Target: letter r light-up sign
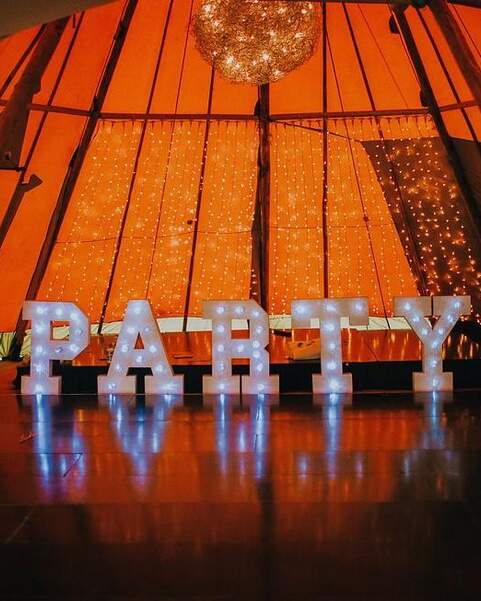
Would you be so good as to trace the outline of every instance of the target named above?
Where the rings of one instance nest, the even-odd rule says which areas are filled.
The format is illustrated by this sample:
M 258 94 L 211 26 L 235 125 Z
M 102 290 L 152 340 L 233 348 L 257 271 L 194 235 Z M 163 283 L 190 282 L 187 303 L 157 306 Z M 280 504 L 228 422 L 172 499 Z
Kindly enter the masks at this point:
M 203 316 L 212 320 L 212 376 L 203 376 L 203 392 L 207 394 L 240 394 L 240 377 L 232 375 L 232 358 L 248 358 L 250 363 L 250 376 L 242 376 L 242 394 L 275 394 L 279 392 L 279 385 L 278 376 L 269 376 L 269 355 L 266 349 L 269 341 L 269 328 L 268 315 L 253 299 L 245 301 L 204 301 L 203 306 Z M 249 338 L 241 339 L 232 339 L 232 319 L 247 319 L 249 323 Z
M 207 394 L 237 394 L 241 392 L 248 395 L 275 394 L 279 392 L 279 377 L 270 375 L 268 346 L 269 340 L 269 326 L 268 315 L 253 299 L 237 300 L 204 301 L 204 318 L 212 319 L 212 375 L 203 378 L 203 392 Z M 136 389 L 135 376 L 127 375 L 130 367 L 150 368 L 152 375 L 145 376 L 145 393 L 150 394 L 183 394 L 183 380 L 181 376 L 175 376 L 167 356 L 157 322 L 148 301 L 144 300 L 132 300 L 128 304 L 107 375 L 98 377 L 98 393 L 103 394 L 133 394 Z M 74 303 L 26 301 L 23 310 L 23 318 L 32 322 L 31 340 L 32 344 L 30 374 L 22 377 L 21 390 L 23 394 L 59 395 L 61 391 L 60 377 L 52 377 L 52 364 L 54 360 L 72 360 L 88 346 L 90 335 L 89 320 Z M 442 372 L 442 345 L 460 316 L 470 312 L 470 296 L 440 296 L 431 297 L 394 298 L 394 313 L 405 318 L 422 343 L 423 372 L 413 374 L 413 387 L 415 391 L 444 391 L 453 389 L 453 374 Z M 350 325 L 368 325 L 368 298 L 350 298 L 307 300 L 295 300 L 292 304 L 292 327 L 310 327 L 312 319 L 320 319 L 321 374 L 313 375 L 313 393 L 352 393 L 352 375 L 342 372 L 341 318 L 349 318 Z M 249 359 L 250 374 L 241 378 L 232 375 L 232 361 L 235 357 Z M 248 320 L 250 335 L 246 338 L 232 338 L 232 323 L 234 319 Z M 55 321 L 69 324 L 69 340 L 52 340 L 52 325 Z M 425 317 L 440 316 L 433 327 Z

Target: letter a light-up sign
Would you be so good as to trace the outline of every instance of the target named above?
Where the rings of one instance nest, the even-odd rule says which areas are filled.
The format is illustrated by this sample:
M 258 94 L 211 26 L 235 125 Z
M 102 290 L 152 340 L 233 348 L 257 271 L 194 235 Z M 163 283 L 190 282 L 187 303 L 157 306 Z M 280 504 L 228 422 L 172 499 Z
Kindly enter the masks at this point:
M 72 360 L 88 346 L 90 333 L 88 319 L 75 304 L 68 302 L 48 302 L 26 301 L 23 306 L 23 319 L 31 321 L 31 363 L 29 376 L 22 376 L 21 385 L 21 394 L 34 394 L 57 395 L 61 393 L 61 377 L 52 377 L 52 360 Z M 53 321 L 69 322 L 69 340 L 52 340 L 52 325 Z
M 310 300 L 297 300 L 292 302 L 292 327 L 310 327 L 310 321 L 314 318 L 320 318 L 321 371 L 323 375 L 313 374 L 313 394 L 338 393 L 352 393 L 352 374 L 342 374 L 341 323 L 341 317 L 348 317 L 351 325 L 368 325 L 368 298 L 354 298 Z
M 140 367 L 151 368 L 153 375 L 145 377 L 145 394 L 183 394 L 183 376 L 174 376 L 166 355 L 158 325 L 153 315 L 149 302 L 145 300 L 129 301 L 107 376 L 98 376 L 98 394 L 134 394 L 136 387 L 136 377 L 127 375 L 129 367 Z M 135 348 L 137 340 L 140 336 L 144 348 L 139 349 Z
M 442 371 L 442 345 L 460 316 L 470 312 L 470 296 L 436 296 L 432 298 L 434 309 L 431 313 L 431 297 L 399 297 L 394 299 L 394 312 L 396 316 L 401 316 L 405 318 L 422 343 L 422 360 L 423 372 L 413 374 L 413 389 L 420 392 L 437 391 L 451 391 L 453 387 L 453 373 Z M 433 329 L 425 317 L 431 316 L 440 316 Z
M 248 358 L 250 362 L 250 376 L 242 376 L 242 394 L 277 394 L 279 390 L 278 376 L 269 376 L 269 355 L 266 349 L 269 341 L 269 327 L 267 314 L 253 299 L 241 301 L 204 301 L 203 306 L 203 316 L 212 320 L 212 376 L 203 376 L 203 393 L 208 394 L 240 394 L 240 378 L 232 375 L 232 358 Z M 232 319 L 249 319 L 249 338 L 232 339 L 231 324 Z

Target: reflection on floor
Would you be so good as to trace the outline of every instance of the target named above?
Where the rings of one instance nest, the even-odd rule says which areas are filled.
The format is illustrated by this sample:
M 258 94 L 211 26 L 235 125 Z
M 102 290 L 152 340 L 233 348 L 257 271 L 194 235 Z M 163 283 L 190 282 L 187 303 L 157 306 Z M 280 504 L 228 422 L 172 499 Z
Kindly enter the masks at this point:
M 64 397 L 57 402 L 0 395 L 0 524 L 1 558 L 0 599 L 76 599 L 273 600 L 399 600 L 480 599 L 481 590 L 481 393 L 458 393 L 450 403 L 437 398 L 414 399 L 411 395 L 355 396 L 351 406 L 330 400 L 323 407 L 308 397 L 288 397 L 275 400 L 205 399 Z

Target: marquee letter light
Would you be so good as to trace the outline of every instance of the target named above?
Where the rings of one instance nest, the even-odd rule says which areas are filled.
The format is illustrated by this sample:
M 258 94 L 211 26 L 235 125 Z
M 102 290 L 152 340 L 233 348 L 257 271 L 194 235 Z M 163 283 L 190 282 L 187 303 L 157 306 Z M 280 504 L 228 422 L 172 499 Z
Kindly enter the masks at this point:
M 26 301 L 23 306 L 23 319 L 31 321 L 31 355 L 30 376 L 22 376 L 21 383 L 21 394 L 34 394 L 59 395 L 61 391 L 61 377 L 52 377 L 52 360 L 72 360 L 89 345 L 90 334 L 89 321 L 82 311 L 74 304 L 69 302 L 48 302 Z M 52 324 L 55 320 L 70 323 L 68 340 L 58 340 L 52 339 Z
M 250 362 L 250 376 L 242 376 L 242 393 L 255 395 L 260 394 L 277 394 L 279 390 L 279 376 L 269 376 L 269 354 L 266 349 L 269 341 L 269 330 L 268 315 L 253 299 L 240 301 L 204 301 L 203 306 L 203 316 L 212 320 L 212 376 L 203 376 L 203 393 L 208 394 L 240 394 L 240 378 L 232 375 L 232 358 L 248 358 Z M 249 319 L 249 338 L 237 339 L 232 339 L 231 323 L 233 319 Z
M 310 327 L 310 320 L 318 317 L 320 321 L 321 375 L 313 374 L 313 394 L 340 393 L 352 393 L 352 374 L 342 374 L 341 317 L 348 317 L 350 325 L 368 325 L 369 320 L 368 311 L 368 299 L 364 297 L 356 298 L 309 300 L 297 300 L 292 302 L 292 324 L 293 328 Z
M 420 392 L 439 391 L 451 391 L 453 387 L 453 376 L 451 372 L 442 372 L 442 345 L 460 316 L 470 312 L 471 300 L 469 296 L 436 296 L 432 297 L 402 297 L 394 298 L 394 312 L 396 316 L 401 316 L 405 318 L 422 343 L 422 365 L 423 371 L 419 373 L 413 373 L 413 389 Z M 424 318 L 431 315 L 439 317 L 434 327 Z M 433 303 L 433 309 L 431 312 L 431 299 Z
M 130 367 L 138 367 L 151 368 L 153 375 L 145 377 L 145 394 L 183 394 L 183 376 L 174 376 L 166 354 L 160 332 L 149 302 L 144 300 L 129 301 L 107 375 L 98 377 L 98 394 L 134 394 L 136 390 L 136 376 L 127 376 Z M 139 337 L 144 347 L 140 349 L 134 348 Z

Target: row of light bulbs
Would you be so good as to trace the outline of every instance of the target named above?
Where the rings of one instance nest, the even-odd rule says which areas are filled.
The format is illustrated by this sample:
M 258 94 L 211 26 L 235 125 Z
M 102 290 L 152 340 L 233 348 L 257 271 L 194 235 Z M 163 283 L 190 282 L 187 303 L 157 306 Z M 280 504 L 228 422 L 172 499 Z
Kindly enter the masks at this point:
M 443 175 L 449 173 L 434 137 L 432 122 L 424 117 L 381 120 L 386 139 L 376 141 L 372 163 L 361 141 L 376 139 L 378 123 L 369 119 L 329 121 L 328 192 L 328 251 L 329 295 L 369 295 L 374 315 L 392 314 L 391 297 L 415 293 L 417 281 L 409 265 L 414 263 L 405 228 L 397 232 L 392 217 L 404 201 L 408 214 L 416 216 L 414 233 L 430 293 L 468 293 L 481 283 L 480 272 L 464 225 L 463 202 L 455 182 Z M 120 251 L 106 321 L 119 319 L 128 299 L 148 296 L 158 316 L 183 314 L 206 124 L 198 122 L 156 122 L 148 125 Z M 98 319 L 109 274 L 113 266 L 114 250 L 132 177 L 133 165 L 140 135 L 139 122 L 103 122 L 94 139 L 51 260 L 40 294 L 45 299 L 72 298 Z M 199 314 L 202 298 L 245 296 L 249 288 L 251 253 L 250 223 L 253 217 L 257 169 L 257 132 L 254 122 L 213 122 L 210 126 L 194 274 L 190 304 L 190 314 Z M 270 313 L 288 315 L 291 298 L 323 296 L 322 201 L 322 168 L 321 135 L 294 127 L 272 124 L 271 129 L 271 218 Z M 404 139 L 403 145 L 389 142 L 393 137 Z M 319 120 L 301 123 L 321 127 Z M 226 240 L 235 241 L 229 249 Z

